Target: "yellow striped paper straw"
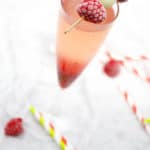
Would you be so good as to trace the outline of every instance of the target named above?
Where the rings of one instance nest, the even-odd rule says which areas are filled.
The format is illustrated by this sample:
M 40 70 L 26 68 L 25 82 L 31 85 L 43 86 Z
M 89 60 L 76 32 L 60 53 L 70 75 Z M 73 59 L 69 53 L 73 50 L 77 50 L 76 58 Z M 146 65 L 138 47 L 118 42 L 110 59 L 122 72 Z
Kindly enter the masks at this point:
M 72 146 L 65 137 L 60 134 L 60 133 L 56 128 L 53 123 L 48 121 L 44 115 L 44 114 L 41 113 L 37 111 L 35 107 L 31 105 L 29 106 L 29 110 L 31 113 L 39 123 L 48 133 L 53 140 L 58 144 L 61 149 L 62 150 L 74 150 Z

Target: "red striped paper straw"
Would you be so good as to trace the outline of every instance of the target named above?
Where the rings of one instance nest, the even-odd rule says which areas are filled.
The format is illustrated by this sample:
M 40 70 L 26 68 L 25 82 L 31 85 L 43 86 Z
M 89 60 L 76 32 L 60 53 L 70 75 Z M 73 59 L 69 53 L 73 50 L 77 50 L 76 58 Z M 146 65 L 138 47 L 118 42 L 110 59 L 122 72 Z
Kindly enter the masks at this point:
M 150 56 L 146 56 L 145 54 L 141 54 L 141 55 L 135 57 L 131 56 L 125 55 L 117 51 L 113 51 L 120 56 L 121 56 L 122 60 L 123 62 L 123 60 L 126 61 L 131 61 L 129 62 L 134 61 L 150 61 Z M 108 51 L 105 51 L 105 53 L 108 57 L 109 58 L 113 58 L 113 57 L 110 51 L 106 50 Z
M 140 111 L 136 103 L 129 94 L 127 90 L 121 90 L 120 86 L 117 86 L 117 88 L 121 95 L 124 99 L 125 101 L 128 105 L 131 110 L 136 117 L 136 118 L 146 132 L 150 135 L 150 118 L 145 118 Z M 136 67 L 130 66 L 130 67 L 126 64 L 128 64 L 132 61 L 146 61 L 146 60 L 150 61 L 150 58 L 144 55 L 139 56 L 138 58 L 134 58 L 129 56 L 125 56 L 121 59 L 118 60 L 123 62 L 120 64 L 129 72 L 131 73 L 143 81 L 148 83 L 149 85 L 150 81 L 150 77 L 146 76 L 144 76 Z M 105 54 L 108 58 L 109 59 L 115 59 L 109 51 L 106 51 Z
M 150 84 L 150 76 L 143 75 L 139 69 L 138 69 L 134 66 L 135 67 L 131 66 L 130 69 L 127 65 L 127 63 L 131 63 L 129 62 L 134 61 L 140 60 L 138 61 L 143 61 L 147 60 L 150 61 L 150 58 L 149 57 L 144 55 L 141 55 L 136 58 L 134 58 L 130 56 L 124 56 L 123 59 L 118 59 L 123 62 L 120 64 L 129 72 L 130 72 L 137 77 L 147 83 Z M 105 53 L 108 58 L 110 59 L 114 58 L 110 52 L 108 51 L 105 52 Z
M 125 101 L 128 105 L 131 110 L 136 117 L 136 118 L 139 122 L 145 131 L 150 135 L 150 127 L 149 122 L 150 124 L 150 120 L 149 118 L 145 118 L 140 111 L 137 105 L 133 100 L 127 91 L 128 90 L 121 90 L 121 89 L 119 86 L 118 89 L 121 95 L 124 99 Z

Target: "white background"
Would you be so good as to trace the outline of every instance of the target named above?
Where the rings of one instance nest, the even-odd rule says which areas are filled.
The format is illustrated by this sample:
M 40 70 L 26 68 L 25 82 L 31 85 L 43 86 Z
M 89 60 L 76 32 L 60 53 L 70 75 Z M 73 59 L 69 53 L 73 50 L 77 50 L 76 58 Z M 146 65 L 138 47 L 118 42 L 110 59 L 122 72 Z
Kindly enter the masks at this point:
M 43 0 L 0 0 L 0 149 L 5 150 L 27 150 L 39 149 L 47 150 L 52 149 L 54 150 L 58 148 L 34 121 L 26 111 L 23 104 L 27 101 L 30 103 L 29 99 L 41 109 L 47 110 L 49 109 L 48 104 L 54 103 L 52 99 L 57 98 L 56 102 L 59 100 L 55 90 L 53 88 L 57 81 L 55 70 L 52 66 L 55 62 L 55 58 L 51 57 L 55 54 L 53 45 L 55 40 L 55 35 L 59 1 Z M 71 131 L 70 140 L 76 145 L 77 149 L 83 148 L 81 149 L 92 150 L 90 149 L 115 150 L 119 149 L 122 150 L 149 150 L 150 142 L 149 138 L 142 129 L 129 109 L 115 88 L 115 85 L 119 80 L 115 81 L 108 79 L 100 70 L 98 60 L 96 59 L 87 70 L 75 85 L 80 87 L 73 96 L 75 96 L 73 100 L 76 101 L 84 97 L 85 100 L 82 107 L 88 107 L 89 112 L 94 114 L 95 121 L 90 127 L 85 137 L 89 137 L 88 142 L 82 139 L 83 143 L 78 146 L 79 140 L 80 142 L 79 130 L 76 135 Z M 150 27 L 149 11 L 150 4 L 150 0 L 129 0 L 129 2 L 121 5 L 121 11 L 119 17 L 106 41 L 106 49 L 113 50 L 123 53 L 121 54 L 136 55 L 143 53 L 149 55 L 150 47 L 149 43 Z M 9 118 L 16 116 L 16 114 L 25 118 L 25 134 L 17 138 L 9 138 L 4 136 L 3 131 L 4 125 Z M 135 97 L 139 97 L 137 95 L 142 95 L 143 99 L 141 106 L 142 112 L 146 109 L 145 114 L 148 113 L 148 108 L 150 108 L 148 94 L 148 87 L 140 82 L 134 81 L 133 77 L 121 75 L 124 76 L 120 80 L 126 80 L 126 85 L 131 86 Z M 82 78 L 84 81 L 84 88 L 80 84 Z M 82 125 L 81 129 L 85 127 Z

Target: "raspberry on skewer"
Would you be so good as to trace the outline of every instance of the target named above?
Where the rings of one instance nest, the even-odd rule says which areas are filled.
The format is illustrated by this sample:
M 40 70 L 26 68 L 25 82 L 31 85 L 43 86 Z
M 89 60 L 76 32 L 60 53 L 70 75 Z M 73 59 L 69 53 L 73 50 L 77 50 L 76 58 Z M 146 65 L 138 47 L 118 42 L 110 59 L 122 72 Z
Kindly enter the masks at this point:
M 98 0 L 84 0 L 78 5 L 77 10 L 77 12 L 80 17 L 77 21 L 72 24 L 64 33 L 67 34 L 69 32 L 83 20 L 96 24 L 103 22 L 106 18 L 106 10 L 102 3 Z
M 79 16 L 85 18 L 83 19 L 92 23 L 96 23 L 95 24 L 103 22 L 106 18 L 106 11 L 103 5 L 100 1 L 96 0 L 87 0 L 89 1 L 85 1 L 81 3 L 80 3 L 77 9 L 77 11 L 79 15 Z

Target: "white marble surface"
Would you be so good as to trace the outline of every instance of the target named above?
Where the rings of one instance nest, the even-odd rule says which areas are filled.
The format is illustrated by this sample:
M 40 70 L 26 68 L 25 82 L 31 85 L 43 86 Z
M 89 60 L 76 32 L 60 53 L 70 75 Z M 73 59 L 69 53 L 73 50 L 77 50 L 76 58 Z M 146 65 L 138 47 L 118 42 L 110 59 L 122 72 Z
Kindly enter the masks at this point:
M 61 131 L 67 136 L 77 149 L 89 150 L 93 149 L 112 150 L 144 150 L 150 150 L 150 137 L 146 135 L 137 121 L 115 88 L 115 83 L 121 83 L 125 86 L 130 89 L 136 99 L 140 97 L 143 99 L 139 104 L 144 115 L 150 116 L 149 87 L 126 73 L 122 73 L 118 79 L 112 81 L 101 72 L 101 68 L 99 64 L 100 55 L 95 59 L 75 84 L 74 86 L 62 92 L 57 85 L 57 79 L 55 67 L 55 55 L 53 47 L 55 39 L 55 33 L 58 8 L 58 1 L 42 0 L 0 0 L 0 109 L 0 150 L 28 150 L 39 149 L 47 150 L 51 149 L 55 150 L 59 149 L 58 147 L 39 126 L 30 115 L 27 111 L 26 104 L 33 103 L 39 109 L 56 115 L 56 122 Z M 149 6 L 150 2 L 146 0 L 129 0 L 129 3 L 124 5 L 121 9 L 120 15 L 106 42 L 107 48 L 111 50 L 115 50 L 133 55 L 136 55 L 142 52 L 149 53 L 149 47 L 150 23 L 148 19 Z M 22 116 L 24 119 L 25 132 L 22 136 L 15 138 L 6 137 L 3 133 L 3 129 L 5 124 L 8 119 L 17 116 Z

